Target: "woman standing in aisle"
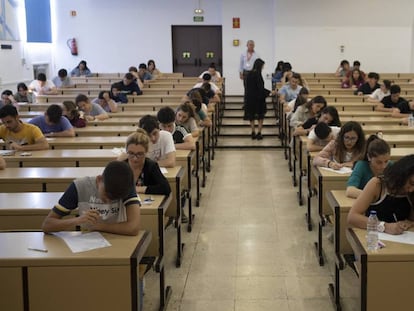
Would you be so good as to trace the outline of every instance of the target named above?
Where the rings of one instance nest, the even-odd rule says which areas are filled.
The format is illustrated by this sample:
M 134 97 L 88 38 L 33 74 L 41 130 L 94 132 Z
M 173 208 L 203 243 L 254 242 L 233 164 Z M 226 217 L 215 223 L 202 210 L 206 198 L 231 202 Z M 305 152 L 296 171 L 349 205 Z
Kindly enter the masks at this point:
M 246 101 L 244 107 L 244 120 L 250 121 L 251 131 L 251 139 L 263 140 L 262 131 L 264 117 L 267 111 L 266 107 L 266 103 L 265 98 L 271 95 L 274 96 L 274 91 L 267 90 L 264 86 L 264 81 L 262 75 L 262 70 L 265 64 L 262 59 L 259 58 L 255 60 L 252 71 L 248 73 L 246 80 L 246 86 L 245 97 Z M 256 135 L 255 128 L 255 120 L 258 120 L 258 132 Z

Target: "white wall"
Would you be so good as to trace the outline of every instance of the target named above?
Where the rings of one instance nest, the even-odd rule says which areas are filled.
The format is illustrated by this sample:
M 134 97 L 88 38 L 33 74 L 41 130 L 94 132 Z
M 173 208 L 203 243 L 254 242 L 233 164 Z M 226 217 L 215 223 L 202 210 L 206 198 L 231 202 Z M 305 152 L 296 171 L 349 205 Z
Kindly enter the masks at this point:
M 274 41 L 276 58 L 291 62 L 297 72 L 331 72 L 337 67 L 341 59 L 347 59 L 351 62 L 356 59 L 360 60 L 364 71 L 391 72 L 413 72 L 412 62 L 413 54 L 413 22 L 414 0 L 399 0 L 391 1 L 385 0 L 369 1 L 347 0 L 349 1 L 327 0 L 302 1 L 298 0 L 275 0 L 275 34 Z M 340 52 L 340 44 L 345 46 L 344 54 Z
M 75 0 L 67 1 L 51 0 L 54 27 L 52 35 L 55 43 L 42 45 L 26 45 L 24 54 L 28 65 L 21 66 L 22 51 L 17 48 L 13 49 L 14 57 L 4 57 L 4 50 L 0 52 L 0 76 L 2 80 L 15 82 L 21 80 L 30 80 L 32 73 L 31 62 L 51 62 L 51 76 L 60 68 L 72 69 L 80 60 L 85 59 L 92 70 L 98 72 L 123 72 L 131 65 L 137 65 L 153 57 L 161 71 L 172 72 L 171 35 L 171 25 L 223 25 L 223 72 L 227 79 L 227 94 L 242 94 L 242 84 L 238 76 L 238 64 L 240 55 L 248 39 L 255 39 L 257 51 L 266 63 L 264 74 L 272 72 L 278 60 L 290 61 L 297 72 L 333 72 L 341 59 L 346 58 L 351 62 L 355 59 L 360 60 L 365 71 L 392 72 L 414 72 L 414 22 L 413 18 L 414 0 L 343 1 L 335 0 L 314 0 L 310 1 L 296 0 L 201 0 L 201 6 L 205 11 L 203 23 L 194 23 L 192 19 L 198 0 L 124 0 L 120 1 L 106 0 Z M 73 57 L 65 43 L 71 37 L 78 39 L 79 55 Z M 240 17 L 241 29 L 232 29 L 232 17 Z M 240 39 L 240 47 L 232 47 L 232 39 Z M 76 17 L 69 16 L 72 9 L 78 13 Z M 339 51 L 339 45 L 345 45 L 344 54 Z
M 88 65 L 94 72 L 126 72 L 129 66 L 145 62 L 149 59 L 154 59 L 160 70 L 166 72 L 172 72 L 171 25 L 221 25 L 221 9 L 220 0 L 201 1 L 202 7 L 206 11 L 204 23 L 193 23 L 194 10 L 198 5 L 198 1 L 192 0 L 178 0 L 174 1 L 162 0 L 153 1 L 139 0 L 124 0 L 120 1 L 106 0 L 85 0 L 55 1 L 56 13 L 56 24 L 57 34 L 55 60 L 55 69 L 62 67 L 69 69 L 75 67 L 80 60 L 84 59 L 88 61 Z M 66 45 L 66 40 L 73 37 L 77 38 L 79 55 L 75 57 L 71 55 Z M 72 9 L 77 11 L 77 17 L 69 16 Z

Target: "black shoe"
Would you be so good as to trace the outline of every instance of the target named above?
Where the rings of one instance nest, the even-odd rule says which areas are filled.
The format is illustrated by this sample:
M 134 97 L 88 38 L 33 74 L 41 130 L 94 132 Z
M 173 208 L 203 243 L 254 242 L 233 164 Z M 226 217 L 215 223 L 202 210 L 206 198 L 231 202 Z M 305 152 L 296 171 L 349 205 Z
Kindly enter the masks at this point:
M 258 140 L 262 140 L 263 138 L 262 134 L 260 132 L 256 135 L 256 139 Z
M 181 223 L 188 223 L 188 221 L 189 221 L 187 216 L 182 212 L 181 217 Z
M 253 140 L 257 138 L 257 137 L 255 132 L 252 132 L 251 135 L 251 139 L 253 139 Z

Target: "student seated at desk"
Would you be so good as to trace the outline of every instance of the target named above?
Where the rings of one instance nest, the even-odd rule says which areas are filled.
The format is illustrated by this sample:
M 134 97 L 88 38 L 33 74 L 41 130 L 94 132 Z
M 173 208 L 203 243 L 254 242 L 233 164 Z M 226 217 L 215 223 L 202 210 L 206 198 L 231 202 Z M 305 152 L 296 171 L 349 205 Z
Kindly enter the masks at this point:
M 93 75 L 90 69 L 88 68 L 87 63 L 85 60 L 81 60 L 77 66 L 73 69 L 72 68 L 71 75 L 73 77 L 79 77 L 84 76 L 88 77 Z
M 111 112 L 116 113 L 117 111 L 118 106 L 116 102 L 113 99 L 110 92 L 108 91 L 100 91 L 98 97 L 92 100 L 92 104 L 93 103 L 100 105 L 106 112 Z
M 76 97 L 75 101 L 76 105 L 77 105 L 78 109 L 84 113 L 84 117 L 87 121 L 100 120 L 105 120 L 109 118 L 109 116 L 105 110 L 98 104 L 94 103 L 91 103 L 89 99 L 86 95 L 82 94 L 80 94 Z
M 413 226 L 414 215 L 412 203 L 414 199 L 414 155 L 409 155 L 402 158 L 384 170 L 384 175 L 372 178 L 364 188 L 362 192 L 355 201 L 348 215 L 348 224 L 357 228 L 366 229 L 368 216 L 371 210 L 375 210 L 380 221 L 377 228 L 381 232 L 385 232 L 391 234 L 401 234 L 406 230 Z
M 74 87 L 74 86 L 71 79 L 68 75 L 68 74 L 67 70 L 62 68 L 58 71 L 58 75 L 57 76 L 53 78 L 52 82 L 54 83 L 57 88 L 67 88 Z
M 347 167 L 352 168 L 355 161 L 362 159 L 365 149 L 365 135 L 360 124 L 354 121 L 349 121 L 343 125 L 336 139 L 329 142 L 317 156 L 313 160 L 313 165 L 318 166 L 331 168 L 337 170 L 341 169 L 343 167 Z
M 317 124 L 322 122 L 332 127 L 340 127 L 341 123 L 337 109 L 333 106 L 328 106 L 324 108 L 323 107 L 322 111 L 315 116 L 308 119 L 300 126 L 296 127 L 296 128 L 293 134 L 295 136 L 307 135 L 315 128 Z
M 127 96 L 121 92 L 122 87 L 119 83 L 115 83 L 111 85 L 111 96 L 113 100 L 117 103 L 119 103 L 124 104 L 128 102 Z
M 152 76 L 147 69 L 147 65 L 144 63 L 140 63 L 138 69 L 138 78 L 142 83 L 146 83 L 150 80 L 152 80 Z
M 25 83 L 21 82 L 22 83 L 18 83 L 17 88 L 17 93 L 14 94 L 14 98 L 16 101 L 17 102 L 24 102 L 31 103 L 33 102 L 33 98 L 32 93 L 29 93 L 27 85 Z
M 167 131 L 159 129 L 159 123 L 158 119 L 154 116 L 146 115 L 139 120 L 139 128 L 144 129 L 149 137 L 151 143 L 149 149 L 147 153 L 147 157 L 154 161 L 156 161 L 160 167 L 174 167 L 176 160 L 176 151 L 173 138 L 171 133 Z
M 201 97 L 199 98 L 194 97 L 194 98 L 190 101 L 199 120 L 198 125 L 201 127 L 210 127 L 212 126 L 212 122 L 210 118 L 208 116 L 208 109 L 206 105 L 200 101 Z
M 324 109 L 327 105 L 327 103 L 324 97 L 322 96 L 317 96 L 313 98 L 308 102 L 298 107 L 294 113 L 293 114 L 290 120 L 290 126 L 295 129 L 296 128 L 303 125 L 304 122 L 309 119 L 313 117 L 316 117 L 320 111 Z
M 126 153 L 127 159 L 119 159 L 128 163 L 132 170 L 136 187 L 137 193 L 152 194 L 169 195 L 171 191 L 168 181 L 162 173 L 157 163 L 149 158 L 146 157 L 149 147 L 149 138 L 144 129 L 138 129 L 135 133 L 130 134 L 127 138 L 126 143 Z
M 369 102 L 376 103 L 380 103 L 382 99 L 386 96 L 390 95 L 391 80 L 383 80 L 383 81 L 379 88 L 378 88 L 373 92 L 366 97 L 367 101 Z
M 150 59 L 147 63 L 148 72 L 152 75 L 153 79 L 155 79 L 161 76 L 162 76 L 162 74 L 158 68 L 157 68 L 154 60 Z
M 175 120 L 176 118 L 174 110 L 170 107 L 167 106 L 160 109 L 157 114 L 157 117 L 160 123 L 160 128 L 167 131 L 171 133 L 173 137 L 176 149 L 187 150 L 195 150 L 195 141 L 192 135 L 186 129 L 186 128 L 180 125 L 176 125 Z
M 414 102 L 411 100 L 407 102 L 405 100 L 398 103 L 396 108 L 393 108 L 392 111 L 391 116 L 394 118 L 407 118 L 414 113 Z
M 16 109 L 18 109 L 18 105 L 16 100 L 13 95 L 12 91 L 7 89 L 8 90 L 4 90 L 1 94 L 0 107 L 1 108 L 6 105 L 12 105 L 16 107 Z
M 16 108 L 11 105 L 6 105 L 0 109 L 0 117 L 2 124 L 0 127 L 0 138 L 6 142 L 6 148 L 21 151 L 43 150 L 49 148 L 49 144 L 39 128 L 37 126 L 30 124 L 21 122 Z
M 62 108 L 56 104 L 51 104 L 47 109 L 44 115 L 37 116 L 31 119 L 28 123 L 35 125 L 40 128 L 43 134 L 47 137 L 75 137 L 75 132 L 70 122 L 66 117 L 62 116 Z
M 347 181 L 346 196 L 353 198 L 357 198 L 362 192 L 362 190 L 372 177 L 382 175 L 386 167 L 392 164 L 390 160 L 390 148 L 387 142 L 375 135 L 371 135 L 367 140 L 366 145 L 366 150 L 364 159 L 356 162 L 351 175 Z
M 54 84 L 51 80 L 47 80 L 46 75 L 43 73 L 39 73 L 37 79 L 32 81 L 29 85 L 29 90 L 35 92 L 37 96 L 38 95 L 55 95 L 57 94 L 57 90 L 55 85 Z
M 141 83 L 137 75 L 135 78 L 134 76 L 131 72 L 127 72 L 129 73 L 126 73 L 123 79 L 116 84 L 120 87 L 120 92 L 126 95 L 142 95 L 143 93 L 141 89 L 144 86 L 139 86 L 138 82 Z
M 295 112 L 299 106 L 301 106 L 309 101 L 309 92 L 307 88 L 303 87 L 299 92 L 298 96 L 294 99 L 289 102 L 290 103 L 284 104 L 284 111 L 288 113 L 289 113 L 288 116 L 290 120 L 291 114 Z
M 330 126 L 324 122 L 319 122 L 311 131 L 308 136 L 307 145 L 307 150 L 311 152 L 320 151 L 332 140 L 335 140 L 337 136 L 340 131 L 340 127 L 334 126 Z
M 197 125 L 198 115 L 197 117 L 193 106 L 190 102 L 186 102 L 180 105 L 179 105 L 176 111 L 175 116 L 175 124 L 183 127 L 195 138 L 197 138 L 200 134 L 200 130 Z
M 370 72 L 367 77 L 367 81 L 359 87 L 357 91 L 356 90 L 355 95 L 363 95 L 372 94 L 375 90 L 380 88 L 380 86 L 378 83 L 379 78 L 380 78 L 379 74 L 374 72 Z
M 353 69 L 350 76 L 345 78 L 342 83 L 341 86 L 343 88 L 351 88 L 355 90 L 356 90 L 360 87 L 365 83 L 365 81 L 364 77 L 359 69 Z
M 118 234 L 129 235 L 136 235 L 139 233 L 140 219 L 140 201 L 139 197 L 136 193 L 134 179 L 132 171 L 127 163 L 119 161 L 111 161 L 106 166 L 102 174 L 94 177 L 85 177 L 74 180 L 45 219 L 42 226 L 43 231 L 47 233 L 65 230 L 73 230 L 74 227 L 79 226 L 92 231 L 100 231 Z M 78 208 L 79 217 L 63 218 L 71 213 L 70 212 Z
M 396 108 L 400 105 L 406 105 L 407 101 L 404 98 L 400 97 L 401 89 L 399 85 L 393 84 L 390 88 L 390 95 L 384 97 L 381 101 L 376 107 L 375 110 L 378 111 L 390 112 L 392 113 L 394 108 Z
M 72 101 L 64 101 L 62 104 L 62 114 L 68 119 L 72 126 L 73 126 L 77 128 L 81 128 L 86 126 L 86 120 L 80 116 L 79 110 L 77 108 L 76 104 Z
M 2 156 L 0 154 L 0 170 L 2 170 L 6 168 L 6 162 Z
M 338 77 L 343 78 L 347 76 L 347 75 L 350 71 L 350 64 L 348 60 L 342 60 L 335 73 L 335 76 Z
M 222 78 L 220 72 L 216 70 L 216 66 L 214 62 L 209 64 L 208 70 L 201 73 L 198 78 L 199 82 L 203 81 L 203 77 L 206 73 L 210 74 L 212 83 L 218 83 L 222 81 Z

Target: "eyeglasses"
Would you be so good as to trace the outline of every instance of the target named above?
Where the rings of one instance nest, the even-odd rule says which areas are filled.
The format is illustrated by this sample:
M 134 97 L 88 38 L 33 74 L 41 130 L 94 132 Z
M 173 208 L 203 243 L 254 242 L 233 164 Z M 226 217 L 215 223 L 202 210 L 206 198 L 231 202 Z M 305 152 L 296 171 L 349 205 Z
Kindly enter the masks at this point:
M 352 142 L 357 141 L 358 137 L 355 137 L 345 136 L 343 137 L 345 141 L 349 141 Z
M 135 153 L 131 152 L 127 152 L 128 158 L 133 159 L 135 156 L 138 159 L 143 157 L 145 156 L 145 152 L 141 152 Z

